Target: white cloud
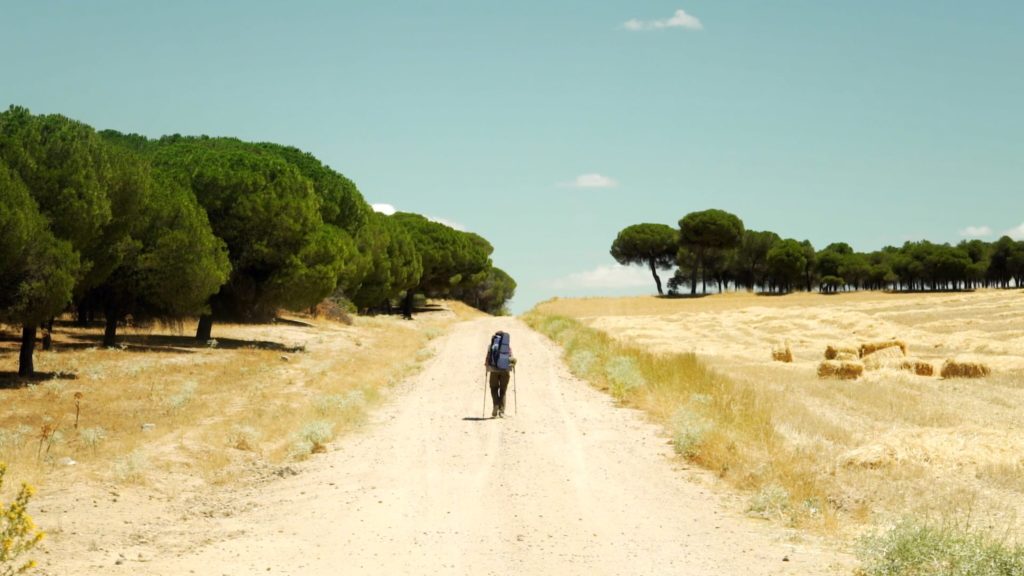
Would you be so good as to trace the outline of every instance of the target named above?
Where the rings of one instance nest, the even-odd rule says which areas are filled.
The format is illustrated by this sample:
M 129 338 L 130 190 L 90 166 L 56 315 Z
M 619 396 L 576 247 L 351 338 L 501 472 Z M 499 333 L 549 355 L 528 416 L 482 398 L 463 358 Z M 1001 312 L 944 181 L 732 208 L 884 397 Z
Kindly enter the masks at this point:
M 980 238 L 987 237 L 992 235 L 992 229 L 986 225 L 980 226 L 969 226 L 959 231 L 960 237 L 971 238 Z
M 691 30 L 703 30 L 703 25 L 699 19 L 681 9 L 677 9 L 671 17 L 665 19 L 642 21 L 634 18 L 625 22 L 623 26 L 626 30 L 635 31 L 654 30 L 672 28 L 681 28 Z
M 467 228 L 462 224 L 443 218 L 430 216 L 426 216 L 427 220 L 445 225 L 459 231 L 467 232 Z
M 1007 230 L 1004 234 L 1016 240 L 1024 240 L 1024 222 L 1018 226 L 1009 230 Z
M 385 203 L 375 203 L 371 204 L 371 208 L 376 212 L 381 213 L 387 215 L 392 215 L 397 211 L 393 205 Z
M 612 178 L 596 173 L 590 173 L 577 176 L 573 182 L 566 184 L 566 186 L 576 188 L 612 188 L 618 186 L 618 182 Z
M 648 269 L 639 266 L 601 265 L 591 270 L 573 273 L 557 279 L 551 283 L 552 287 L 558 289 L 575 289 L 579 288 L 592 289 L 614 289 L 644 287 L 653 287 L 653 280 Z

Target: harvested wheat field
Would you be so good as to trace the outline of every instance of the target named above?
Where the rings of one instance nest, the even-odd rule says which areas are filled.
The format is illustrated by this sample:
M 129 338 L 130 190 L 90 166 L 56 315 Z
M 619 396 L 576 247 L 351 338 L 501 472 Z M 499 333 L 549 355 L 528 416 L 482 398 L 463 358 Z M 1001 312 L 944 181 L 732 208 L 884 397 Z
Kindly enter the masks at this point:
M 1024 530 L 1024 294 L 1020 291 L 981 291 L 974 293 L 907 294 L 861 293 L 835 295 L 797 294 L 781 297 L 729 294 L 690 299 L 632 298 L 553 300 L 538 306 L 537 313 L 574 317 L 622 342 L 654 352 L 691 352 L 715 370 L 754 390 L 776 433 L 829 490 L 829 499 L 845 518 L 860 526 L 910 515 L 964 522 L 1021 540 Z M 865 371 L 850 378 L 818 377 L 819 365 L 831 377 L 840 365 L 828 357 L 859 364 L 860 346 L 895 340 L 904 343 L 864 356 Z M 772 361 L 772 352 L 786 341 L 792 351 L 793 363 Z M 946 365 L 949 378 L 940 378 L 940 368 L 951 358 L 958 362 Z

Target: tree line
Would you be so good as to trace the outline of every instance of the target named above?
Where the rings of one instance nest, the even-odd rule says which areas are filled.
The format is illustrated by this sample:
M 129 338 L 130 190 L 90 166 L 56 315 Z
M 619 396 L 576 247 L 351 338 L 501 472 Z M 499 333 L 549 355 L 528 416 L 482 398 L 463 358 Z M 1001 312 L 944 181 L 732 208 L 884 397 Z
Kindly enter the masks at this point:
M 380 214 L 371 209 L 353 182 L 301 149 L 270 143 L 248 143 L 235 138 L 173 135 L 155 139 L 109 130 L 101 131 L 61 115 L 34 115 L 27 108 L 13 106 L 0 114 L 0 322 L 22 328 L 19 375 L 33 374 L 32 356 L 41 327 L 47 335 L 56 316 L 73 309 L 82 325 L 94 318 L 104 319 L 104 346 L 113 346 L 123 321 L 199 319 L 195 338 L 208 341 L 215 321 L 266 321 L 279 309 L 304 310 L 330 297 L 348 300 L 360 312 L 387 309 L 396 303 L 411 318 L 415 295 L 453 297 L 489 313 L 502 313 L 517 284 L 491 261 L 492 245 L 478 234 L 460 231 L 413 213 Z
M 1024 287 L 1024 242 L 1004 236 L 993 242 L 965 240 L 955 245 L 933 243 L 926 240 L 905 242 L 901 247 L 887 246 L 874 252 L 857 252 L 848 243 L 836 242 L 818 250 L 807 240 L 784 239 L 774 232 L 747 230 L 739 217 L 723 210 L 712 209 L 689 213 L 678 221 L 678 227 L 653 223 L 631 225 L 620 231 L 611 246 L 610 254 L 622 265 L 638 264 L 650 268 L 659 294 L 665 293 L 657 270 L 677 269 L 667 283 L 670 295 L 685 287 L 694 295 L 700 287 L 705 294 L 709 283 L 720 292 L 730 289 L 780 293 L 817 290 L 823 293 L 857 290 L 923 291 L 969 290 L 981 287 Z

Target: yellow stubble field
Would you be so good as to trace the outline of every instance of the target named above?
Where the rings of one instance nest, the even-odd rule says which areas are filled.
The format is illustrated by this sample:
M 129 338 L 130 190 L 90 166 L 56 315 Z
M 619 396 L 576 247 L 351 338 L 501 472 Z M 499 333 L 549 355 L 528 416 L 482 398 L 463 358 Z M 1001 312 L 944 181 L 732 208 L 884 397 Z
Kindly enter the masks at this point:
M 784 296 L 728 294 L 696 298 L 658 298 L 654 297 L 557 299 L 539 305 L 537 313 L 572 317 L 617 339 L 651 352 L 691 352 L 715 370 L 758 391 L 777 433 L 833 487 L 837 506 L 874 523 L 912 515 L 965 523 L 1018 537 L 1024 533 L 1024 291 L 921 294 L 853 293 L 830 296 L 803 293 Z M 816 370 L 828 345 L 855 347 L 862 343 L 895 338 L 907 343 L 908 355 L 934 365 L 935 375 L 928 377 L 893 368 L 868 369 L 858 380 L 819 379 Z M 990 376 L 973 379 L 939 377 L 942 362 L 950 358 L 986 364 L 992 370 Z M 773 361 L 772 350 L 787 347 L 792 351 L 792 363 Z

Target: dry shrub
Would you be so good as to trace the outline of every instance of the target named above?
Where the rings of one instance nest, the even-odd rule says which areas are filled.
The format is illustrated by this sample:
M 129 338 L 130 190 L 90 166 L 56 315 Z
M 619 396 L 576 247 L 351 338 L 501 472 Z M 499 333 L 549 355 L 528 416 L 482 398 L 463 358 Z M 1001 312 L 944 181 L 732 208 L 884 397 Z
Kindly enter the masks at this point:
M 820 378 L 834 378 L 847 380 L 851 379 L 855 379 L 862 375 L 864 368 L 864 363 L 853 361 L 847 361 L 825 360 L 820 363 L 818 367 L 817 373 Z
M 943 365 L 940 374 L 942 378 L 978 378 L 990 376 L 991 371 L 989 367 L 983 363 L 977 362 L 958 361 L 953 359 L 947 359 Z
M 893 346 L 877 350 L 866 355 L 862 358 L 867 370 L 874 370 L 882 368 L 898 368 L 905 358 L 904 354 L 900 348 Z
M 832 360 L 840 359 L 840 355 L 851 355 L 860 357 L 857 349 L 853 347 L 837 345 L 828 345 L 825 351 L 825 359 Z
M 898 347 L 904 356 L 907 354 L 907 345 L 902 341 L 893 339 L 893 340 L 869 343 L 862 343 L 859 348 L 859 354 L 862 358 L 870 354 L 875 353 L 880 350 L 892 347 Z
M 793 362 L 793 354 L 788 344 L 781 346 L 775 346 L 772 350 L 772 359 L 775 361 L 789 363 Z
M 346 300 L 331 297 L 323 300 L 313 308 L 313 313 L 314 317 L 322 317 L 332 321 L 339 322 L 349 325 L 353 325 L 352 312 L 352 304 Z
M 934 376 L 934 366 L 929 362 L 913 358 L 906 358 L 900 363 L 899 368 L 902 370 L 910 371 L 919 376 Z

